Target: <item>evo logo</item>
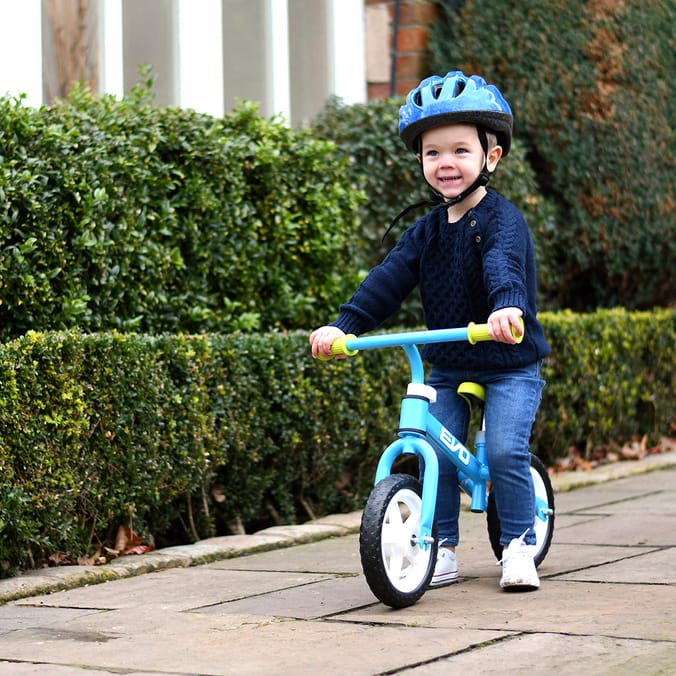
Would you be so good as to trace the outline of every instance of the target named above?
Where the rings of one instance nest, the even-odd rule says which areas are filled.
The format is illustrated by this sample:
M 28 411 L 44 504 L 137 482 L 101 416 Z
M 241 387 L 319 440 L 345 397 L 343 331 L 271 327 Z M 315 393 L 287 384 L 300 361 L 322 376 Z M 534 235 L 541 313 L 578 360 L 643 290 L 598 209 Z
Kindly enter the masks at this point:
M 458 458 L 464 465 L 468 465 L 470 461 L 470 453 L 467 448 L 444 427 L 441 426 L 440 440 L 447 449 L 458 456 Z

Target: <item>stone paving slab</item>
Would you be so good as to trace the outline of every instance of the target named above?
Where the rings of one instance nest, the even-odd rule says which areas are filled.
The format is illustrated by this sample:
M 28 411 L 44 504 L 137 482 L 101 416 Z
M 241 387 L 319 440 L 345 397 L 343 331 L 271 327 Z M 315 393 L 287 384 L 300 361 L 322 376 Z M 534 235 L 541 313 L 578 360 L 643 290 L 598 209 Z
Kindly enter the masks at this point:
M 220 615 L 231 614 L 262 616 L 271 616 L 296 619 L 318 619 L 332 615 L 350 611 L 356 608 L 373 605 L 374 598 L 362 576 L 324 580 L 308 586 L 289 588 L 272 593 L 259 595 L 197 609 L 195 612 Z
M 501 592 L 489 579 L 468 580 L 440 589 L 430 590 L 415 606 L 394 612 L 379 604 L 360 609 L 335 617 L 336 621 L 408 624 L 419 626 L 454 629 L 478 628 L 501 631 L 518 632 L 556 633 L 578 635 L 601 635 L 622 638 L 635 638 L 670 641 L 676 646 L 676 586 L 656 585 L 571 582 L 552 579 L 545 581 L 538 592 L 525 594 L 512 594 Z
M 580 514 L 591 513 L 612 514 L 639 513 L 646 515 L 676 516 L 676 505 L 673 500 L 673 492 L 665 491 L 655 491 L 655 492 L 638 495 L 632 498 L 627 497 L 595 507 L 591 507 L 582 509 L 578 508 L 575 513 Z M 674 474 L 674 480 L 676 483 L 676 474 Z
M 396 611 L 381 605 L 370 593 L 363 578 L 358 552 L 359 514 L 328 518 L 319 528 L 278 528 L 259 535 L 221 538 L 140 557 L 127 557 L 99 574 L 119 576 L 102 585 L 90 571 L 54 569 L 18 579 L 43 584 L 18 590 L 29 598 L 16 598 L 0 607 L 0 676 L 31 674 L 62 676 L 100 676 L 104 673 L 168 676 L 239 674 L 416 674 L 473 673 L 647 674 L 676 674 L 676 585 L 673 562 L 676 551 L 676 470 L 664 470 L 557 494 L 555 542 L 540 570 L 543 587 L 534 594 L 508 594 L 498 589 L 499 571 L 487 540 L 485 516 L 466 513 L 461 516 L 460 583 L 429 591 L 412 607 Z M 0 602 L 12 593 L 8 579 L 0 581 Z M 48 591 L 75 585 L 67 591 Z
M 539 569 L 541 576 L 571 574 L 583 569 L 592 571 L 601 566 L 659 551 L 659 549 L 649 547 L 641 548 L 622 546 L 588 545 L 580 546 L 576 544 L 557 543 L 551 548 L 549 553 Z
M 614 561 L 558 575 L 556 580 L 568 580 L 624 583 L 628 581 L 633 584 L 660 585 L 676 585 L 676 547 L 659 550 L 654 550 L 640 553 Z
M 486 676 L 549 676 L 554 672 L 559 676 L 609 676 L 645 676 L 649 674 L 673 674 L 676 666 L 676 647 L 662 642 L 612 638 L 603 636 L 587 637 L 570 636 L 553 633 L 539 633 L 511 636 L 478 650 L 455 655 L 450 658 L 400 671 L 401 676 L 447 676 L 454 673 L 479 674 Z
M 339 574 L 362 574 L 361 562 L 359 554 L 358 535 L 354 534 L 333 539 L 328 549 L 323 541 L 308 544 L 293 549 L 293 552 L 287 549 L 266 552 L 242 557 L 232 558 L 208 564 L 210 568 L 225 570 L 236 570 L 259 571 L 269 570 L 278 571 L 292 571 Z
M 446 629 L 409 626 L 392 626 L 314 621 L 282 620 L 266 617 L 152 611 L 132 614 L 123 611 L 113 611 L 70 623 L 67 629 L 29 629 L 17 632 L 2 642 L 2 658 L 65 665 L 75 662 L 87 668 L 114 668 L 124 673 L 128 670 L 167 674 L 356 674 L 374 674 L 450 654 L 503 636 L 504 632 L 472 629 L 450 633 Z
M 90 669 L 50 664 L 42 663 L 30 663 L 0 662 L 0 676 L 45 676 L 46 673 L 52 676 L 102 676 L 101 670 L 97 669 Z M 147 672 L 130 672 L 130 676 L 152 676 Z
M 582 545 L 635 546 L 663 547 L 676 545 L 676 530 L 674 526 L 675 516 L 656 514 L 646 514 L 632 512 L 625 514 L 610 514 L 602 518 L 592 518 L 576 525 L 574 528 L 556 529 L 556 536 L 557 542 Z
M 143 609 L 156 608 L 180 611 L 227 602 L 251 596 L 255 597 L 282 589 L 308 585 L 327 579 L 328 575 L 305 573 L 228 571 L 215 569 L 207 570 L 199 568 L 160 571 L 154 574 L 55 593 L 40 599 L 40 606 L 76 608 L 95 608 L 100 610 L 131 609 L 139 607 L 139 599 L 143 599 Z M 35 603 L 34 598 L 16 601 L 17 606 L 27 606 Z
M 0 607 L 0 636 L 7 633 L 29 628 L 38 625 L 42 626 L 63 625 L 76 618 L 91 615 L 99 611 L 93 609 L 46 607 L 42 604 L 37 605 L 33 604 L 22 606 L 17 604 Z

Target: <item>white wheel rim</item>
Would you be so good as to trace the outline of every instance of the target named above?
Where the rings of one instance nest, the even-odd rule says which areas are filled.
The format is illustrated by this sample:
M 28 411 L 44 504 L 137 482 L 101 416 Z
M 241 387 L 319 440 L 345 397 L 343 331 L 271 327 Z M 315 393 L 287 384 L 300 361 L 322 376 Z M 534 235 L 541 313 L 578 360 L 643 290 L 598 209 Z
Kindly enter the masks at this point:
M 544 545 L 550 525 L 548 516 L 545 520 L 536 515 L 534 521 L 533 527 L 536 535 L 536 544 L 532 545 L 533 549 L 533 555 L 537 556 Z M 531 472 L 534 490 L 534 495 L 536 503 L 541 502 L 549 506 L 549 501 L 546 486 L 537 470 L 531 467 Z
M 421 548 L 416 542 L 419 531 L 422 500 L 414 490 L 402 489 L 397 492 L 388 504 L 381 530 L 381 552 L 385 570 L 390 581 L 396 589 L 402 592 L 410 592 L 419 588 L 427 572 L 432 547 Z

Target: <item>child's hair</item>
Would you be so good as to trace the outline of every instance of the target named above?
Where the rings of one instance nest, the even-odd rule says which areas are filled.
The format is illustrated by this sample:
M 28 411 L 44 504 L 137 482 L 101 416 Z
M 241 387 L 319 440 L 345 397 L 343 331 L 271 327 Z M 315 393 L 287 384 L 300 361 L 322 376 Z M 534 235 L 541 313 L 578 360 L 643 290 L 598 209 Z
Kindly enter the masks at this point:
M 490 131 L 486 130 L 486 136 L 488 152 L 494 148 L 498 145 L 498 139 L 496 134 Z

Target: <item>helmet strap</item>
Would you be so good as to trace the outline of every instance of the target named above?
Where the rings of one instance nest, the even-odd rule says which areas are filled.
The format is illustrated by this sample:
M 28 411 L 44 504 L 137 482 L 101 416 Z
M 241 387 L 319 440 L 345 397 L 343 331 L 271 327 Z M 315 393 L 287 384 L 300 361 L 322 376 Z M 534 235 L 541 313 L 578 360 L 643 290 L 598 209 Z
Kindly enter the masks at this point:
M 389 225 L 381 241 L 384 242 L 388 234 L 398 222 L 402 218 L 412 210 L 426 206 L 442 207 L 446 209 L 459 203 L 465 199 L 481 187 L 486 186 L 491 177 L 491 173 L 487 167 L 488 144 L 485 130 L 482 126 L 477 126 L 478 135 L 485 157 L 483 167 L 479 175 L 471 185 L 464 191 L 452 199 L 448 200 L 428 183 L 430 195 L 430 199 L 421 201 L 411 205 L 402 210 L 393 220 Z M 420 167 L 424 179 L 424 172 L 421 160 Z M 420 136 L 416 142 L 420 144 Z

